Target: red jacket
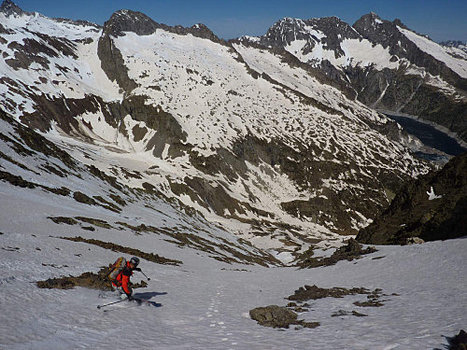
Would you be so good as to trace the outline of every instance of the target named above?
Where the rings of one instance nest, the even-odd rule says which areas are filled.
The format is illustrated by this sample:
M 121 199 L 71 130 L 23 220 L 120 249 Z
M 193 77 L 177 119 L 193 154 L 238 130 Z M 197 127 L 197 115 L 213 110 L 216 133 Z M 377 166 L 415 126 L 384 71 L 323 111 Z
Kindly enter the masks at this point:
M 130 266 L 130 263 L 127 261 L 125 266 L 122 271 L 118 274 L 115 281 L 117 286 L 119 287 L 121 286 L 126 294 L 131 294 L 132 290 L 129 285 L 130 279 L 131 275 L 132 277 L 133 270 Z

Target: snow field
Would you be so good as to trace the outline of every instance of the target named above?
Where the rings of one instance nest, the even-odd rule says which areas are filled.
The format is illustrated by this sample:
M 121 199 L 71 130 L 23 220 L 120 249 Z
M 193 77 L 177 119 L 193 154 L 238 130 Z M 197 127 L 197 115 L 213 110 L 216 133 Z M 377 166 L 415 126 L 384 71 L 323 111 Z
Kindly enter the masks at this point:
M 39 289 L 34 282 L 52 277 L 94 271 L 114 260 L 119 254 L 96 246 L 57 239 L 49 236 L 76 235 L 74 227 L 50 224 L 42 218 L 33 227 L 21 220 L 19 208 L 37 209 L 37 204 L 12 194 L 8 199 L 10 209 L 7 215 L 2 209 L 0 244 L 2 251 L 0 265 L 5 273 L 1 280 L 0 297 L 0 346 L 10 349 L 115 348 L 115 343 L 122 347 L 178 349 L 337 349 L 407 349 L 440 347 L 447 342 L 444 337 L 457 334 L 467 321 L 463 307 L 467 302 L 465 258 L 466 239 L 399 247 L 378 247 L 379 251 L 354 262 L 340 262 L 334 266 L 308 270 L 297 270 L 293 268 L 271 268 L 221 263 L 189 249 L 181 249 L 155 241 L 152 236 L 132 237 L 116 231 L 97 230 L 93 236 L 103 240 L 110 240 L 148 251 L 152 248 L 165 256 L 182 260 L 182 266 L 164 266 L 142 260 L 141 267 L 150 278 L 148 288 L 136 290 L 136 294 L 149 295 L 162 306 L 157 308 L 147 305 L 138 306 L 125 302 L 98 310 L 95 306 L 116 299 L 111 293 L 81 288 L 69 290 Z M 314 329 L 280 330 L 261 327 L 248 318 L 249 309 L 274 304 L 287 305 L 286 297 L 305 284 L 328 288 L 336 286 L 349 288 L 358 287 L 383 290 L 382 307 L 364 308 L 353 305 L 353 301 L 365 301 L 365 295 L 349 296 L 342 299 L 329 298 L 308 302 L 310 311 L 298 316 L 309 321 L 317 321 L 322 324 Z M 369 316 L 363 317 L 346 316 L 330 317 L 339 310 L 350 311 L 354 310 Z M 144 279 L 140 274 L 134 273 L 133 281 Z

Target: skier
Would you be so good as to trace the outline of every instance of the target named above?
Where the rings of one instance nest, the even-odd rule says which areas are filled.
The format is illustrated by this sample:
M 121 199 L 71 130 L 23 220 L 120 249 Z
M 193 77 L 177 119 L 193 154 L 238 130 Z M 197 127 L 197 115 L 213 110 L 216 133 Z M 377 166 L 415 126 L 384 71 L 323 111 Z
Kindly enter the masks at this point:
M 132 257 L 129 262 L 128 260 L 123 268 L 117 276 L 112 282 L 112 286 L 122 294 L 120 295 L 126 294 L 128 300 L 132 300 L 132 289 L 130 286 L 130 278 L 135 270 L 137 271 L 141 271 L 141 269 L 137 267 L 140 261 L 138 257 Z

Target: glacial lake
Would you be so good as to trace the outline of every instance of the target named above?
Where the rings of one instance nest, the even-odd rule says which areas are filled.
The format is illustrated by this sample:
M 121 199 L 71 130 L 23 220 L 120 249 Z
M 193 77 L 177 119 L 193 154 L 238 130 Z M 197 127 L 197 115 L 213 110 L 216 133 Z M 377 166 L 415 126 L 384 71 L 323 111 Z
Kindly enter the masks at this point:
M 454 156 L 458 155 L 467 151 L 467 149 L 462 147 L 455 139 L 431 126 L 431 125 L 423 123 L 411 118 L 399 116 L 395 116 L 386 114 L 386 116 L 399 123 L 408 133 L 413 135 L 420 139 L 421 142 L 428 146 Z

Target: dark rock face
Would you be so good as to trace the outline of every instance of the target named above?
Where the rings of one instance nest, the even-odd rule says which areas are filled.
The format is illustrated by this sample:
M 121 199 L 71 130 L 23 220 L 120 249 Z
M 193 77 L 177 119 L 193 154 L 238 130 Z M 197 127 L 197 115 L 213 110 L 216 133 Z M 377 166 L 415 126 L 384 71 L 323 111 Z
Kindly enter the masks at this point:
M 455 238 L 467 235 L 467 152 L 452 159 L 439 171 L 428 174 L 413 182 L 408 183 L 396 196 L 388 209 L 383 212 L 373 223 L 359 232 L 357 238 L 359 242 L 371 244 L 404 244 L 412 237 L 418 237 L 426 241 Z
M 130 92 L 138 86 L 136 82 L 128 77 L 128 68 L 125 66 L 122 54 L 115 45 L 110 34 L 106 34 L 105 28 L 103 33 L 99 40 L 97 53 L 100 60 L 102 68 L 110 80 L 115 82 L 124 90 L 122 91 Z M 112 32 L 112 28 L 107 31 Z
M 115 37 L 124 35 L 123 32 L 133 32 L 139 35 L 149 35 L 155 32 L 159 25 L 149 17 L 142 13 L 128 10 L 121 10 L 112 14 L 111 18 L 104 23 L 104 35 L 111 35 Z

